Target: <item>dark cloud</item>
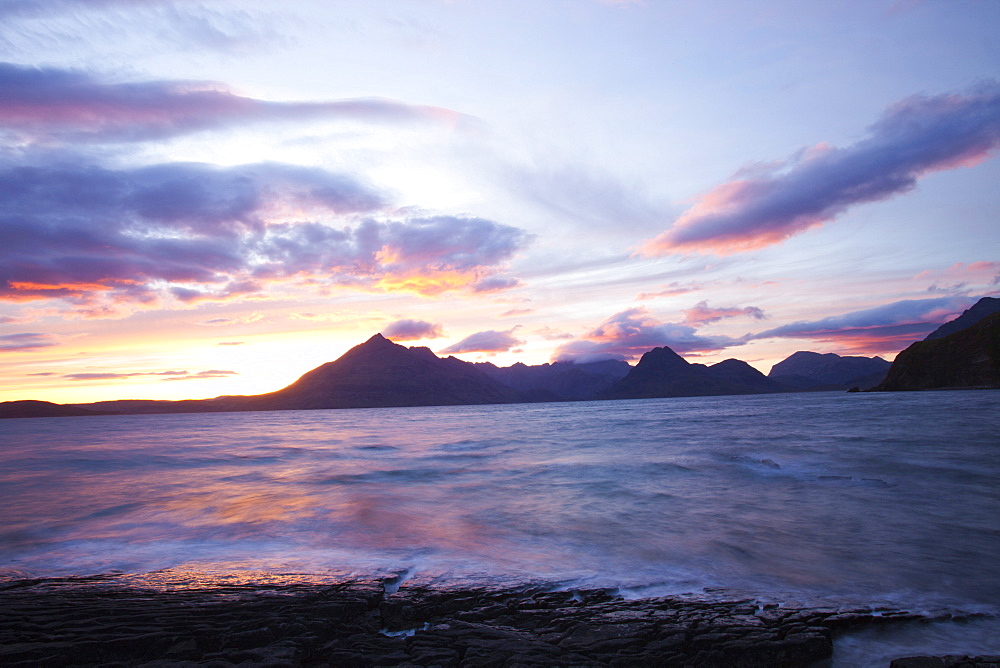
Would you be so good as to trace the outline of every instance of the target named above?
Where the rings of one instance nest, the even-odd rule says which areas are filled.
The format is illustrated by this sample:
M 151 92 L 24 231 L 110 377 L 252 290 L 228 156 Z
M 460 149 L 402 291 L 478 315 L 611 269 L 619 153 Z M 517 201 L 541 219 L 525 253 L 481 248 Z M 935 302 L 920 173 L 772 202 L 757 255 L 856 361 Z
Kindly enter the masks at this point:
M 108 83 L 84 71 L 0 63 L 0 129 L 12 133 L 22 142 L 130 142 L 162 139 L 254 122 L 275 121 L 293 122 L 309 119 L 340 119 L 385 122 L 430 121 L 453 125 L 462 121 L 462 115 L 447 109 L 417 106 L 381 99 L 357 99 L 326 102 L 272 102 L 236 95 L 220 83 L 183 81 L 153 81 L 134 83 Z
M 481 218 L 444 216 L 389 220 L 372 218 L 386 206 L 379 193 L 351 178 L 318 169 L 271 163 L 225 167 L 194 163 L 179 163 L 116 171 L 88 164 L 0 167 L 0 226 L 4 240 L 0 270 L 0 300 L 65 298 L 87 306 L 99 294 L 118 302 L 147 302 L 166 296 L 188 302 L 209 299 L 222 300 L 263 290 L 269 281 L 299 277 L 323 284 L 348 284 L 387 290 L 407 290 L 431 294 L 453 289 L 474 290 L 531 238 L 523 231 Z
M 382 330 L 382 334 L 387 338 L 394 341 L 408 341 L 426 339 L 433 339 L 443 337 L 442 325 L 419 320 L 403 319 L 391 323 Z
M 592 362 L 607 359 L 634 359 L 653 348 L 667 346 L 679 354 L 714 351 L 741 344 L 745 341 L 723 336 L 708 337 L 698 334 L 695 327 L 688 324 L 665 323 L 652 316 L 646 308 L 638 307 L 625 310 L 613 315 L 583 337 L 559 346 L 552 357 L 554 361 Z
M 457 343 L 440 351 L 439 354 L 455 354 L 475 352 L 489 353 L 504 352 L 523 344 L 524 341 L 515 337 L 513 333 L 518 327 L 503 331 L 488 330 L 473 334 L 463 339 Z
M 866 138 L 846 148 L 821 145 L 805 150 L 784 163 L 762 167 L 740 175 L 712 190 L 676 220 L 672 228 L 645 244 L 640 252 L 650 255 L 693 252 L 728 254 L 773 245 L 795 234 L 832 220 L 854 205 L 886 199 L 914 188 L 919 178 L 929 173 L 977 164 L 991 156 L 1000 146 L 1000 83 L 989 80 L 961 94 L 919 95 L 903 100 L 892 107 L 869 129 Z
M 0 335 L 0 352 L 11 352 L 26 351 L 58 345 L 51 335 L 43 333 L 15 333 L 17 334 Z
M 752 335 L 751 339 L 780 338 L 797 338 L 838 343 L 845 352 L 877 353 L 895 352 L 922 338 L 941 324 L 957 316 L 974 303 L 976 299 L 965 297 L 944 297 L 938 298 L 900 301 L 812 321 L 795 322 Z

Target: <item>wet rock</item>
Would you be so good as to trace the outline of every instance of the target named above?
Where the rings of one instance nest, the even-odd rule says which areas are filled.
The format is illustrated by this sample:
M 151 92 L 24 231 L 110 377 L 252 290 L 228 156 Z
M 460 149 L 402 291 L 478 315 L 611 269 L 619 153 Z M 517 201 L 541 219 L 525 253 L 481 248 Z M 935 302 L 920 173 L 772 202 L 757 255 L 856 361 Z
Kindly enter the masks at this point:
M 943 656 L 919 657 L 908 657 L 896 659 L 891 662 L 890 668 L 1000 668 L 1000 655 L 982 656 L 950 655 Z
M 843 611 L 759 606 L 753 601 L 703 601 L 674 598 L 624 600 L 605 590 L 562 592 L 527 587 L 520 589 L 456 589 L 398 583 L 386 590 L 380 582 L 347 582 L 330 585 L 254 585 L 156 591 L 133 589 L 94 579 L 25 581 L 0 590 L 0 665 L 175 665 L 190 662 L 201 665 L 486 666 L 572 665 L 577 666 L 801 666 L 830 656 L 834 630 L 917 618 L 898 611 Z M 921 658 L 904 661 L 938 661 L 927 668 L 989 667 L 989 657 Z M 926 668 L 920 663 L 900 663 L 897 668 Z

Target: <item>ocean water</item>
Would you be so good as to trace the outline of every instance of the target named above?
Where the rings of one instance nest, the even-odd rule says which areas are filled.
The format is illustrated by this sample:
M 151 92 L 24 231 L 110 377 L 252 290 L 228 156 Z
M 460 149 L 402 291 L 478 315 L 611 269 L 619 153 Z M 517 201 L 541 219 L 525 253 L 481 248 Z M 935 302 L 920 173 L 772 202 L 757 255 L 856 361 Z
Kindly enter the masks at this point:
M 234 578 L 326 578 L 397 574 L 404 578 L 452 584 L 546 582 L 555 587 L 608 587 L 628 596 L 679 594 L 753 597 L 763 602 L 902 608 L 917 612 L 1000 613 L 1000 391 L 919 393 L 828 393 L 513 405 L 4 420 L 0 424 L 0 579 L 120 573 L 147 584 Z M 922 627 L 918 632 L 851 637 L 838 644 L 839 665 L 861 665 L 881 642 L 898 657 L 899 642 L 914 651 L 1000 652 L 1000 623 L 990 620 Z

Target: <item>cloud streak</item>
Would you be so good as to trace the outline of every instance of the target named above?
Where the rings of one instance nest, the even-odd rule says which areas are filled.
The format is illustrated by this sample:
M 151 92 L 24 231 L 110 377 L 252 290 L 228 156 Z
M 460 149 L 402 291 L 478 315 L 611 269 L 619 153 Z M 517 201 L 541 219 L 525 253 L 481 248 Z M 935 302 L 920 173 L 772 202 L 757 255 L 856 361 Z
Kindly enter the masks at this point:
M 834 219 L 855 205 L 887 199 L 913 189 L 921 177 L 934 172 L 979 164 L 1000 149 L 1000 82 L 987 81 L 963 93 L 913 96 L 894 105 L 869 129 L 866 137 L 846 149 L 821 144 L 805 150 L 783 163 L 759 168 L 716 187 L 680 216 L 670 229 L 644 244 L 638 252 L 652 257 L 675 253 L 711 253 L 723 255 L 764 248 Z
M 782 338 L 807 339 L 837 343 L 845 352 L 874 353 L 896 352 L 913 342 L 919 340 L 942 323 L 954 318 L 972 305 L 977 300 L 967 297 L 943 297 L 927 299 L 898 301 L 863 310 L 854 311 L 813 321 L 799 321 L 751 335 L 751 339 Z
M 43 333 L 15 333 L 17 334 L 0 335 L 0 352 L 21 352 L 34 350 L 58 345 L 51 335 Z
M 61 377 L 69 380 L 78 381 L 111 380 L 125 379 L 148 376 L 163 376 L 162 380 L 193 380 L 238 375 L 236 371 L 226 370 L 213 370 L 200 371 L 193 374 L 186 370 L 177 371 L 172 370 L 157 372 L 85 372 L 66 374 Z
M 385 123 L 430 122 L 454 126 L 463 121 L 463 115 L 447 109 L 406 104 L 392 100 L 371 98 L 321 102 L 273 102 L 237 95 L 220 83 L 189 81 L 153 81 L 134 83 L 109 83 L 83 71 L 0 63 L 0 127 L 22 142 L 134 142 L 165 139 L 203 131 L 259 122 L 291 122 L 315 119 L 343 120 Z

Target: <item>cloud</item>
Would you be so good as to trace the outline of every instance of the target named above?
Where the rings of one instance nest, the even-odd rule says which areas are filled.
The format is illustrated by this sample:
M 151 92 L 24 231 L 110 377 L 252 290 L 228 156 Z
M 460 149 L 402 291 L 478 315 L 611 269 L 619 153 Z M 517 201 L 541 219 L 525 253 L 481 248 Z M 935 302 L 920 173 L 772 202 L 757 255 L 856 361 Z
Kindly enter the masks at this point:
M 922 338 L 941 324 L 959 315 L 977 300 L 964 297 L 942 297 L 938 298 L 900 301 L 812 321 L 802 321 L 792 323 L 751 335 L 750 339 L 783 338 L 808 339 L 838 343 L 844 351 L 874 354 L 888 352 L 896 352 L 913 342 Z
M 76 381 L 113 380 L 149 376 L 163 376 L 162 380 L 188 380 L 231 376 L 238 375 L 235 371 L 213 370 L 208 370 L 192 373 L 186 370 L 170 370 L 158 372 L 86 372 L 66 374 L 61 377 Z
M 662 297 L 672 297 L 699 291 L 705 288 L 705 284 L 701 283 L 688 282 L 683 284 L 679 282 L 672 282 L 665 285 L 661 285 L 658 290 L 651 292 L 643 292 L 636 296 L 636 300 L 647 300 Z
M 552 341 L 557 340 L 568 340 L 574 338 L 573 334 L 567 332 L 563 332 L 548 326 L 544 326 L 534 332 L 546 340 Z
M 667 346 L 679 354 L 714 351 L 741 344 L 745 341 L 723 336 L 708 337 L 698 334 L 695 327 L 689 324 L 664 323 L 655 318 L 645 307 L 635 307 L 615 314 L 583 337 L 559 346 L 553 356 L 553 361 L 566 361 L 587 362 L 608 359 L 634 359 L 653 348 Z
M 990 80 L 960 94 L 920 95 L 907 98 L 889 108 L 880 120 L 868 128 L 867 137 L 844 149 L 823 144 L 807 149 L 781 164 L 764 166 L 716 187 L 680 216 L 670 229 L 644 244 L 638 252 L 650 256 L 689 252 L 727 254 L 757 249 L 777 243 L 810 228 L 829 222 L 855 205 L 886 199 L 913 189 L 921 177 L 933 172 L 974 165 L 990 157 L 1000 146 L 1000 83 Z
M 370 260 L 369 274 L 382 274 L 374 285 L 388 291 L 407 291 L 430 296 L 447 291 L 466 288 L 473 292 L 495 291 L 516 285 L 516 280 L 493 274 L 532 240 L 533 236 L 519 229 L 482 218 L 453 216 L 434 216 L 423 218 L 412 218 L 404 222 L 392 221 L 379 223 L 369 219 L 357 232 L 360 241 L 375 241 L 379 247 Z
M 96 372 L 85 372 L 63 375 L 63 378 L 76 381 L 103 380 L 130 378 L 139 375 L 144 375 L 146 374 L 128 373 Z
M 521 282 L 517 278 L 497 275 L 498 276 L 490 276 L 478 281 L 471 286 L 473 291 L 479 293 L 487 293 L 507 290 L 521 285 Z
M 943 270 L 925 270 L 913 278 L 917 280 L 929 280 L 933 281 L 927 288 L 927 292 L 954 295 L 963 295 L 975 292 L 982 293 L 991 286 L 1000 285 L 1000 262 L 992 261 L 979 261 L 970 263 L 957 263 Z
M 215 345 L 221 346 L 232 346 L 245 345 L 246 342 L 242 341 L 228 341 L 224 342 L 220 342 Z
M 759 307 L 734 307 L 714 308 L 709 306 L 705 300 L 690 309 L 685 310 L 685 323 L 696 327 L 718 321 L 722 319 L 741 316 L 747 316 L 759 320 L 767 317 Z
M 15 352 L 28 351 L 58 345 L 51 335 L 43 333 L 19 333 L 15 334 L 0 335 L 0 352 Z
M 439 354 L 455 354 L 475 352 L 489 353 L 506 352 L 524 343 L 524 341 L 515 337 L 513 333 L 518 327 L 515 327 L 509 330 L 503 331 L 487 330 L 470 335 L 457 343 L 440 351 Z
M 80 8 L 80 2 L 73 0 L 3 0 L 0 4 L 0 18 L 11 19 L 20 16 L 33 16 L 56 12 L 68 11 Z M 136 4 L 134 0 L 88 0 L 88 6 L 100 6 L 122 4 L 127 6 Z
M 228 377 L 234 375 L 238 375 L 237 372 L 230 370 L 205 370 L 192 374 L 180 375 L 163 379 L 172 381 L 177 380 L 196 380 L 210 378 Z
M 310 119 L 326 119 L 392 123 L 418 121 L 456 125 L 465 118 L 460 114 L 443 108 L 416 106 L 390 100 L 373 98 L 320 102 L 271 102 L 237 95 L 220 83 L 189 81 L 151 81 L 135 83 L 108 83 L 88 73 L 77 70 L 25 66 L 0 62 L 0 130 L 5 129 L 21 142 L 133 142 L 165 139 L 203 131 L 259 122 L 297 122 Z
M 443 336 L 442 325 L 419 320 L 402 319 L 391 323 L 382 330 L 382 334 L 387 338 L 394 341 L 408 341 L 439 338 Z
M 133 62 L 149 55 L 149 44 L 157 44 L 157 52 L 168 50 L 190 53 L 195 51 L 216 50 L 232 55 L 259 55 L 262 51 L 287 45 L 289 32 L 295 28 L 278 11 L 250 7 L 245 2 L 227 9 L 223 4 L 183 0 L 0 0 L 0 38 L 9 53 L 36 53 L 45 46 L 75 53 L 99 49 L 106 61 Z
M 535 309 L 531 308 L 513 308 L 499 314 L 498 317 L 504 318 L 515 317 L 530 314 L 535 312 Z
M 102 296 L 112 303 L 154 303 L 163 299 L 193 302 L 207 299 L 224 300 L 264 291 L 269 283 L 292 279 L 316 286 L 351 286 L 364 289 L 438 294 L 448 290 L 476 290 L 532 238 L 522 230 L 481 218 L 454 216 L 411 217 L 400 220 L 376 218 L 387 206 L 379 193 L 349 177 L 319 169 L 273 163 L 220 167 L 199 163 L 179 163 L 115 170 L 83 163 L 46 166 L 0 166 L 0 227 L 5 235 L 0 270 L 0 300 L 17 301 L 56 298 L 94 309 L 94 300 Z

